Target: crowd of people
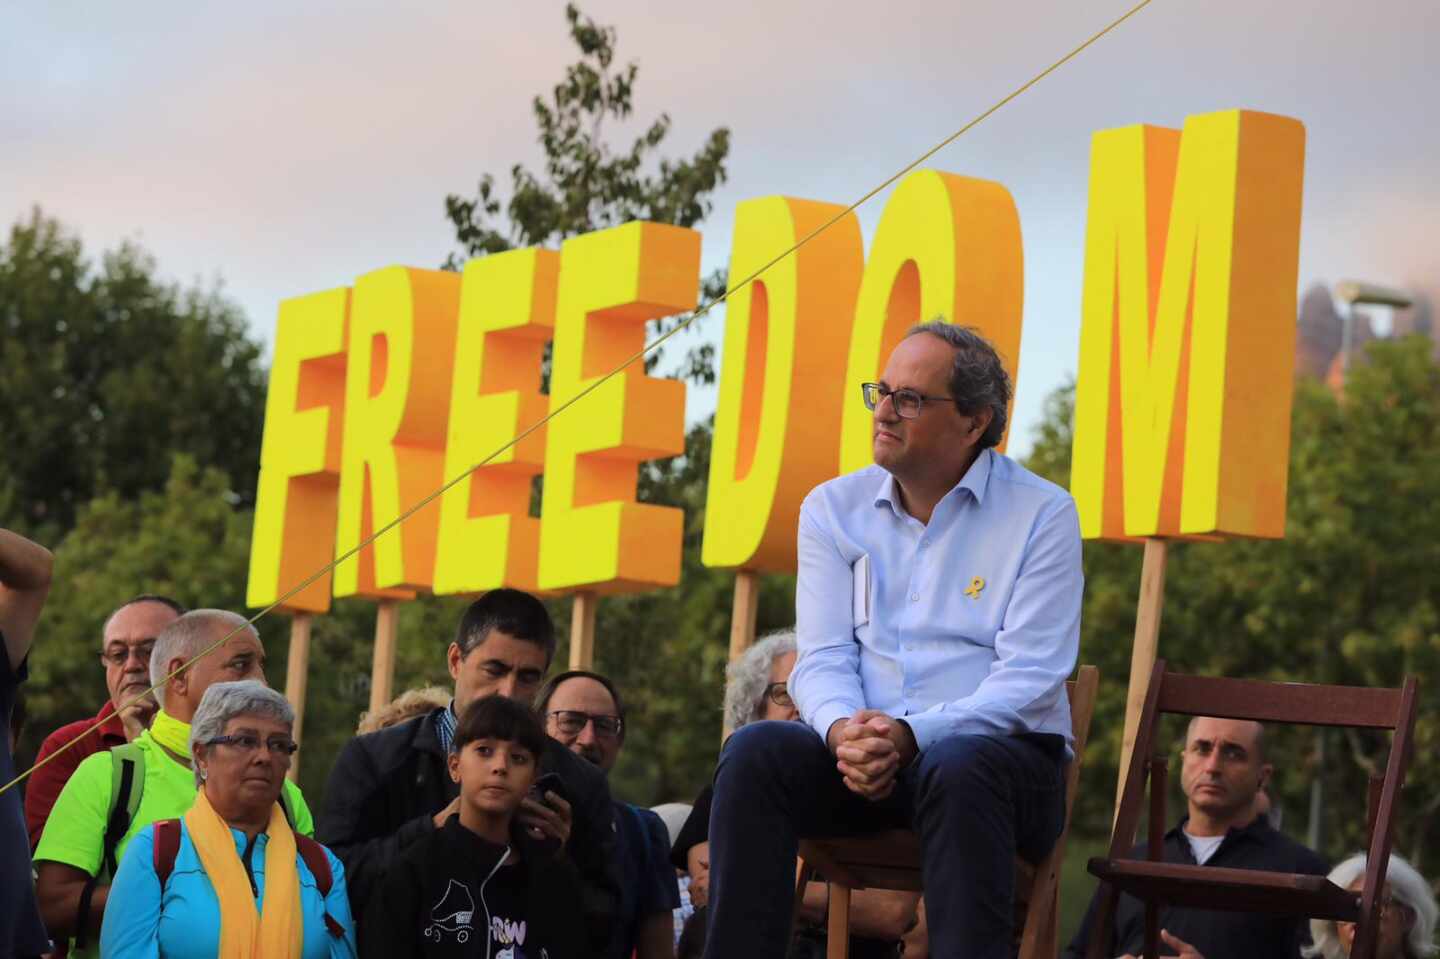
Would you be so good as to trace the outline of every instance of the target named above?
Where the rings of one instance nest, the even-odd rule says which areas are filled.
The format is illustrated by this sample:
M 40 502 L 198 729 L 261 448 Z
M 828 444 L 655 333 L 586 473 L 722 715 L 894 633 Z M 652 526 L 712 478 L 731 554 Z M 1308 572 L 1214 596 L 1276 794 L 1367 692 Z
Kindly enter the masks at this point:
M 1008 958 L 1014 949 L 1014 860 L 1045 857 L 1064 827 L 1064 769 L 1073 756 L 1065 681 L 1076 665 L 1082 583 L 1078 521 L 1070 496 L 993 450 L 1004 430 L 1010 383 L 994 349 L 973 331 L 935 322 L 911 330 L 861 396 L 873 412 L 875 466 L 817 486 L 801 508 L 795 629 L 765 637 L 729 666 L 724 701 L 727 736 L 712 781 L 692 802 L 649 809 L 614 799 L 607 779 L 626 746 L 627 694 L 607 675 L 578 669 L 551 675 L 557 638 L 545 605 L 526 592 L 497 588 L 468 605 L 443 653 L 451 685 L 410 691 L 363 720 L 335 762 L 317 815 L 288 774 L 297 747 L 292 706 L 266 684 L 266 649 L 245 617 L 144 592 L 119 605 L 100 628 L 100 657 L 109 696 L 103 707 L 48 736 L 25 789 L 0 792 L 0 955 L 191 959 L 487 956 L 494 959 L 807 957 L 825 954 L 826 887 L 795 888 L 798 840 L 908 826 L 920 835 L 925 894 L 860 889 L 852 899 L 850 955 Z M 1335 866 L 1278 830 L 1264 808 L 1273 767 L 1260 724 L 1197 716 L 1181 751 L 1185 814 L 1164 837 L 1167 862 L 1326 875 L 1342 888 L 1359 888 L 1363 855 Z M 1301 917 L 1170 908 L 1161 914 L 1165 947 L 1181 959 L 1339 959 L 1350 954 L 1354 925 Z M 43 547 L 0 529 L 0 783 L 12 781 L 15 707 L 51 578 L 52 558 Z M 1379 959 L 1424 959 L 1434 953 L 1437 907 L 1429 886 L 1399 855 L 1390 858 L 1378 942 Z M 1142 904 L 1122 896 L 1113 921 L 1097 933 L 1094 902 L 1065 956 L 1083 956 L 1098 933 L 1108 958 L 1139 955 L 1146 931 Z

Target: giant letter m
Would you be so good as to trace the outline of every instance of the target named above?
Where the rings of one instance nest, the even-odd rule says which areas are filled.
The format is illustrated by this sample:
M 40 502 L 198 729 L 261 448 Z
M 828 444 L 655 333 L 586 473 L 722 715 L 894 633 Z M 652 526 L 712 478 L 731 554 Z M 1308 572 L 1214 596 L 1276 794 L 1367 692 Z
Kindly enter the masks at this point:
M 1093 138 L 1071 484 L 1085 538 L 1229 535 L 1279 537 L 1284 533 L 1305 129 L 1297 120 L 1268 114 L 1234 110 L 1189 117 L 1181 131 L 1141 125 L 1099 132 Z

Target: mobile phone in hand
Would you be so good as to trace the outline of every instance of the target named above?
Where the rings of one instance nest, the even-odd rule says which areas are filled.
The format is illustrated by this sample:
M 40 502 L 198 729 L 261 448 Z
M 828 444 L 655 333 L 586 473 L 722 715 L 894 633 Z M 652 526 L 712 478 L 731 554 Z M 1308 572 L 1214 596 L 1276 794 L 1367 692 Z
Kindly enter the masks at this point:
M 552 771 L 543 774 L 533 783 L 528 792 L 529 798 L 548 805 L 544 795 L 548 792 L 558 795 L 568 803 L 570 798 L 562 780 L 560 776 Z

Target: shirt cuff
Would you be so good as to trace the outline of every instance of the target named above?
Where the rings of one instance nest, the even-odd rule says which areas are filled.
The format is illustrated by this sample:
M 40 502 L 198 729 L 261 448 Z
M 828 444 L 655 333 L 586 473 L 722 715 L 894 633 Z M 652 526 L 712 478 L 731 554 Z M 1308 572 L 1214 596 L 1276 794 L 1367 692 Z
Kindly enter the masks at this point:
M 955 725 L 955 717 L 937 712 L 921 712 L 900 717 L 909 726 L 917 745 L 918 752 L 922 753 L 937 740 L 950 733 Z
M 838 701 L 830 701 L 817 708 L 811 721 L 812 728 L 828 746 L 827 734 L 831 726 L 838 720 L 851 718 L 860 707 L 852 708 Z

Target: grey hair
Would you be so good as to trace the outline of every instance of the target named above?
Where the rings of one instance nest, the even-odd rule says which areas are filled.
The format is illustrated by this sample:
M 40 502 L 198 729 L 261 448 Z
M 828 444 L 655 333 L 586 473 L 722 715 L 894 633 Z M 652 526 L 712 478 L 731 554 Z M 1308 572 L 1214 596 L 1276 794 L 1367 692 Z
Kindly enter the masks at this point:
M 724 698 L 724 715 L 728 726 L 733 730 L 759 719 L 764 710 L 764 691 L 769 682 L 771 665 L 776 658 L 796 650 L 796 634 L 792 629 L 772 632 L 753 645 L 738 659 L 727 666 L 727 680 Z
M 950 393 L 959 412 L 967 416 L 973 416 L 988 408 L 992 411 L 992 419 L 977 443 L 981 450 L 997 446 L 1004 435 L 1008 417 L 1008 407 L 1013 393 L 1011 380 L 996 349 L 976 328 L 954 325 L 938 317 L 930 321 L 916 325 L 907 332 L 907 337 L 923 333 L 937 337 L 956 350 L 949 380 Z
M 165 679 L 169 672 L 168 663 L 178 658 L 188 663 L 204 649 L 211 636 L 211 627 L 217 625 L 231 633 L 243 627 L 258 641 L 258 633 L 245 617 L 227 610 L 215 609 L 198 609 L 184 614 L 163 629 L 157 637 L 150 659 L 150 679 L 158 702 L 164 707 Z
M 1413 912 L 1415 919 L 1404 940 L 1404 954 L 1412 959 L 1424 959 L 1436 953 L 1435 935 L 1437 919 L 1437 903 L 1428 883 L 1410 864 L 1397 854 L 1391 854 L 1385 880 L 1389 884 L 1393 898 Z M 1305 957 L 1331 959 L 1347 959 L 1347 954 L 1339 939 L 1334 920 L 1311 919 L 1312 944 L 1302 950 Z M 1343 861 L 1330 872 L 1327 878 L 1338 887 L 1346 889 L 1364 876 L 1367 859 L 1366 853 L 1357 853 Z
M 192 722 L 189 744 L 192 757 L 197 745 L 202 745 L 221 735 L 229 721 L 239 716 L 263 716 L 293 727 L 295 711 L 285 697 L 257 679 L 214 683 L 206 689 Z M 197 787 L 203 783 L 198 763 L 194 771 Z

